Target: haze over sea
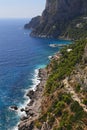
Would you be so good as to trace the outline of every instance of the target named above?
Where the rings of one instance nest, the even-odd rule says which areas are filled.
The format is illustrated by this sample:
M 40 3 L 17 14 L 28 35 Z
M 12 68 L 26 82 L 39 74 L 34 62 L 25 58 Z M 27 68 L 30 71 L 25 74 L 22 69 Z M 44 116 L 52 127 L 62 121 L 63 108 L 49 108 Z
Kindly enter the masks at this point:
M 0 19 L 0 130 L 13 130 L 13 126 L 14 128 L 18 122 L 20 118 L 20 113 L 15 112 L 10 110 L 9 107 L 13 105 L 22 106 L 25 102 L 26 100 L 24 94 L 25 94 L 25 90 L 30 88 L 34 86 L 36 84 L 37 74 L 37 69 L 41 68 L 47 65 L 49 62 L 48 56 L 52 55 L 60 49 L 58 48 L 53 48 L 49 46 L 50 43 L 65 44 L 65 43 L 68 44 L 71 42 L 62 40 L 49 39 L 33 38 L 29 36 L 30 31 L 23 28 L 24 24 L 28 22 L 28 20 L 26 19 Z

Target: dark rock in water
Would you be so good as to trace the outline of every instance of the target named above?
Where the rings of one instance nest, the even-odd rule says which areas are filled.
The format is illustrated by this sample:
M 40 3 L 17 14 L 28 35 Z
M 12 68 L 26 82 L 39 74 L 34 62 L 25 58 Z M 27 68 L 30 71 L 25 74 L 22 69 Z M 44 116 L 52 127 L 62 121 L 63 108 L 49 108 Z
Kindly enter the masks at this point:
M 21 108 L 20 111 L 23 112 L 26 110 L 23 108 Z
M 87 0 L 46 0 L 46 6 L 44 11 L 43 12 L 41 18 L 40 16 L 38 17 L 33 18 L 30 23 L 25 25 L 25 28 L 33 28 L 33 30 L 31 34 L 32 36 L 47 37 L 57 37 L 63 33 L 63 32 L 67 30 L 66 29 L 72 20 L 74 20 L 79 17 L 86 16 L 87 16 Z
M 34 91 L 32 90 L 30 90 L 27 95 L 27 97 L 28 95 L 30 99 L 33 99 L 34 97 Z
M 18 109 L 18 107 L 14 105 L 15 106 L 11 106 L 10 109 L 17 111 Z

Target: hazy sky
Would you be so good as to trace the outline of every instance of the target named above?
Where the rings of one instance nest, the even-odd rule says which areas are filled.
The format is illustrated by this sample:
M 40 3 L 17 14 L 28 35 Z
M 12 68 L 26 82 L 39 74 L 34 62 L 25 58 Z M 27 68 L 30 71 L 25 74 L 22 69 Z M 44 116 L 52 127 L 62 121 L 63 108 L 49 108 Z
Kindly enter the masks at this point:
M 30 18 L 37 15 L 41 14 L 42 10 L 44 9 L 46 0 L 0 0 L 0 18 L 28 18 L 26 17 Z

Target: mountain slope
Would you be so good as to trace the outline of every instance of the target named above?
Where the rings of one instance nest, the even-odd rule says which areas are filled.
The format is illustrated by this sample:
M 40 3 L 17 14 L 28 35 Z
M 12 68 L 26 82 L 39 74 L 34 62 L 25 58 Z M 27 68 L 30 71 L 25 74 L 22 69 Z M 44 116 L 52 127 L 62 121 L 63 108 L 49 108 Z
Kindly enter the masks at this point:
M 59 36 L 63 36 L 68 38 L 69 37 L 74 38 L 74 36 L 70 35 L 70 29 L 71 31 L 73 27 L 75 28 L 77 24 L 81 24 L 78 22 L 82 22 L 84 18 L 84 20 L 87 27 L 87 16 L 86 18 L 87 14 L 87 1 L 85 0 L 72 0 L 74 1 L 68 0 L 46 0 L 46 5 L 45 9 L 42 14 L 42 16 L 33 18 L 30 23 L 25 25 L 25 28 L 31 28 L 33 29 L 32 34 L 34 36 L 50 37 L 54 37 L 58 38 Z M 80 19 L 81 20 L 77 22 L 76 21 L 75 26 L 70 26 L 73 21 L 78 20 L 76 19 Z M 84 26 L 83 27 L 84 29 Z
M 87 130 L 87 40 L 79 40 L 81 41 L 76 41 L 75 43 L 65 47 L 61 50 L 61 54 L 59 59 L 55 58 L 51 62 L 46 68 L 45 70 L 43 69 L 45 73 L 44 74 L 40 72 L 40 75 L 42 75 L 41 80 L 40 86 L 37 86 L 37 90 L 34 92 L 31 91 L 31 95 L 29 92 L 29 95 L 31 99 L 31 101 L 25 109 L 27 116 L 22 119 L 18 130 Z M 68 49 L 72 51 L 67 51 Z M 45 82 L 42 81 L 46 80 L 45 81 Z

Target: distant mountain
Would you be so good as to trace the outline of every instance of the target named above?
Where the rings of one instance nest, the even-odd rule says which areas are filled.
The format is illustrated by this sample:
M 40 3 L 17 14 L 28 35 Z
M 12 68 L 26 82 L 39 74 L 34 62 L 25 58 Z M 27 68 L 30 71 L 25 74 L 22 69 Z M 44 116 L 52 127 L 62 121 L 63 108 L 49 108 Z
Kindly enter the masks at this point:
M 33 29 L 31 34 L 32 36 L 47 37 L 52 37 L 59 38 L 57 37 L 65 38 L 70 39 L 68 38 L 76 39 L 77 37 L 73 35 L 74 32 L 77 33 L 80 31 L 81 32 L 83 32 L 84 28 L 86 32 L 85 34 L 87 34 L 86 28 L 87 24 L 87 0 L 46 0 L 46 5 L 45 9 L 42 14 L 42 16 L 39 16 L 32 19 L 29 23 L 25 25 L 25 28 L 31 28 Z M 80 35 L 77 36 L 80 37 Z

